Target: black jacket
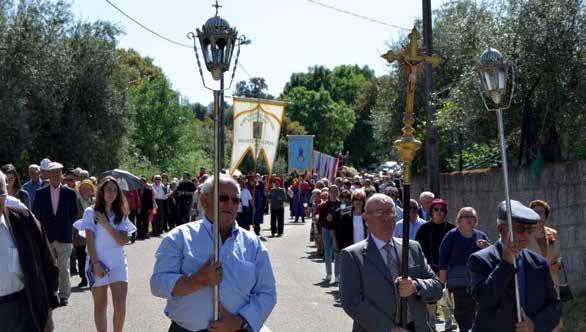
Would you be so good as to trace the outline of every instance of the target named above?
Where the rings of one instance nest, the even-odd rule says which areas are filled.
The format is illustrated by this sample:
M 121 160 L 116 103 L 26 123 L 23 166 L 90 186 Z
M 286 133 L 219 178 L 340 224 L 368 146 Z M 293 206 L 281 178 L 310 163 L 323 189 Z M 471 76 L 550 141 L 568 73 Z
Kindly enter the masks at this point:
M 468 261 L 469 272 L 471 280 L 470 289 L 470 294 L 478 304 L 478 309 L 472 331 L 479 332 L 513 331 L 516 320 L 516 304 L 514 286 L 515 267 L 502 259 L 503 245 L 501 241 L 497 241 L 496 243 L 471 255 Z M 561 304 L 556 293 L 549 269 L 549 264 L 541 255 L 524 248 L 518 256 L 523 262 L 525 273 L 525 283 L 526 303 L 523 310 L 533 322 L 536 332 L 549 332 L 558 324 L 561 314 Z
M 53 213 L 52 202 L 51 198 L 50 185 L 42 188 L 37 191 L 33 208 L 34 215 L 42 224 L 46 231 L 49 242 L 57 241 L 63 243 L 72 243 L 72 239 L 73 223 L 78 219 L 79 213 L 77 202 L 77 196 L 74 190 L 62 185 L 60 187 L 60 194 L 58 207 L 56 215 Z
M 59 302 L 56 294 L 58 287 L 58 270 L 44 229 L 31 213 L 29 210 L 9 207 L 6 207 L 4 213 L 5 218 L 11 229 L 19 256 L 19 260 L 23 271 L 25 291 L 36 329 L 35 331 L 42 331 L 47 321 L 49 309 L 53 309 L 59 306 Z
M 347 207 L 343 209 L 339 208 L 335 210 L 332 218 L 335 232 L 336 240 L 338 244 L 338 249 L 341 250 L 353 244 L 354 244 L 354 240 L 353 213 L 353 207 Z M 366 225 L 363 219 L 364 234 L 366 238 L 367 235 L 366 230 Z

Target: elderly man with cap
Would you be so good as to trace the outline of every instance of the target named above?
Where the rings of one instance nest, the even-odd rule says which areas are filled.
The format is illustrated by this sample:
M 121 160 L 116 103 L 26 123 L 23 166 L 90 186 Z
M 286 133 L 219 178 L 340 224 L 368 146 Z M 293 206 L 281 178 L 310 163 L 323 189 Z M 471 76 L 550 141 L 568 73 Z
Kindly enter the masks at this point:
M 53 331 L 52 309 L 56 308 L 59 304 L 56 292 L 58 285 L 58 272 L 44 229 L 28 209 L 11 207 L 6 205 L 7 192 L 5 175 L 0 172 L 0 314 L 0 324 L 2 331 L 21 332 Z
M 554 287 L 548 267 L 548 262 L 540 255 L 527 249 L 532 233 L 540 219 L 539 215 L 518 201 L 511 200 L 511 216 L 513 220 L 513 225 L 514 242 L 510 243 L 510 232 L 507 222 L 506 204 L 503 200 L 498 208 L 497 228 L 501 238 L 492 245 L 471 255 L 468 261 L 468 265 L 471 279 L 470 290 L 471 294 L 478 303 L 478 309 L 472 331 L 514 331 L 518 332 L 551 331 L 559 322 L 561 315 L 561 305 Z M 523 321 L 516 323 L 515 274 L 517 274 Z
M 50 185 L 38 190 L 33 208 L 34 213 L 46 230 L 48 239 L 50 243 L 57 261 L 57 265 L 59 269 L 59 292 L 60 304 L 64 306 L 68 304 L 68 299 L 71 293 L 70 274 L 70 257 L 73 249 L 72 240 L 73 223 L 78 217 L 79 213 L 77 205 L 77 196 L 75 191 L 61 184 L 61 178 L 63 166 L 59 163 L 52 161 L 47 170 L 50 182 Z

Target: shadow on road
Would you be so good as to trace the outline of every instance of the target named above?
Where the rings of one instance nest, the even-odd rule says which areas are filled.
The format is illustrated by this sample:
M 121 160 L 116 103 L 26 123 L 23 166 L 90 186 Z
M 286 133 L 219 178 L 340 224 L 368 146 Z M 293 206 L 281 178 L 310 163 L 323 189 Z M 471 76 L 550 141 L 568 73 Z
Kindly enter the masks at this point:
M 335 301 L 336 302 L 332 305 L 335 307 L 342 307 L 340 295 L 339 289 L 335 289 L 327 292 L 326 293 L 333 296 Z M 337 285 L 336 286 L 337 288 Z
M 307 251 L 305 252 L 306 256 L 302 257 L 299 258 L 304 259 L 308 259 L 315 263 L 323 263 L 323 257 L 319 256 L 317 252 L 313 251 L 307 252 Z

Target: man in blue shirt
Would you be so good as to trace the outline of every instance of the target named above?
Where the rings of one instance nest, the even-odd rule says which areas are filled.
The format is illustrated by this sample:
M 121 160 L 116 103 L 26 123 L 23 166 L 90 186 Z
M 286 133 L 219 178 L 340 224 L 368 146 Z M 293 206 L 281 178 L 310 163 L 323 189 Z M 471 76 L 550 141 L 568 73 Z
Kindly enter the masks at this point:
M 177 227 L 167 234 L 156 252 L 156 262 L 150 284 L 153 295 L 167 299 L 165 314 L 173 321 L 169 331 L 260 331 L 276 303 L 276 289 L 275 280 L 267 250 L 255 235 L 238 227 L 235 221 L 240 200 L 240 190 L 237 182 L 229 176 L 221 175 L 219 195 L 220 213 L 219 231 L 221 240 L 219 252 L 220 259 L 219 263 L 213 263 L 213 227 L 217 224 L 210 218 L 213 214 L 213 177 L 209 177 L 202 186 L 200 201 L 205 212 L 204 219 Z M 213 321 L 213 285 L 219 285 L 219 293 L 221 308 L 219 321 Z
M 41 171 L 39 166 L 35 164 L 31 164 L 28 168 L 28 173 L 30 180 L 23 184 L 22 188 L 28 193 L 30 200 L 30 207 L 34 206 L 34 203 L 36 195 L 36 191 L 41 188 L 43 183 L 40 178 L 40 173 Z

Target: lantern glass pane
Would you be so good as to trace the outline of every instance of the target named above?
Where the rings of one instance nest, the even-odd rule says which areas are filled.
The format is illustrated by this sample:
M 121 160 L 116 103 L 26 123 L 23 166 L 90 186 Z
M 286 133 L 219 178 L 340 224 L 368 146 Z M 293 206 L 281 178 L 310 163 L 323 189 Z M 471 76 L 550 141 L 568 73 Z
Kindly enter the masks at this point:
M 499 90 L 505 90 L 506 88 L 506 74 L 505 69 L 504 67 L 500 67 L 498 70 L 498 86 Z
M 487 90 L 487 92 L 493 91 L 495 89 L 494 85 L 494 81 L 492 76 L 490 70 L 484 70 L 483 73 L 483 75 L 485 86 Z
M 202 52 L 204 57 L 205 63 L 208 63 L 213 61 L 212 55 L 211 44 L 209 39 L 205 39 L 204 42 L 204 44 L 202 46 Z

